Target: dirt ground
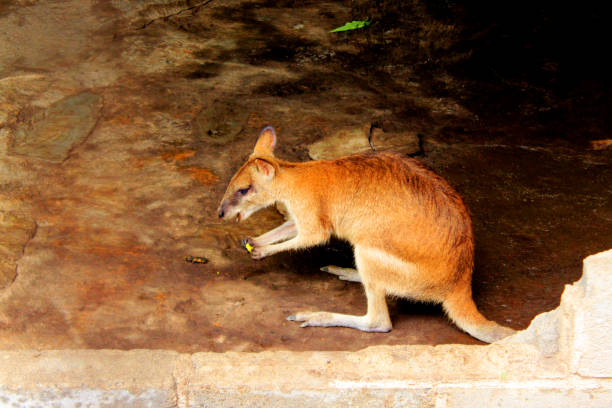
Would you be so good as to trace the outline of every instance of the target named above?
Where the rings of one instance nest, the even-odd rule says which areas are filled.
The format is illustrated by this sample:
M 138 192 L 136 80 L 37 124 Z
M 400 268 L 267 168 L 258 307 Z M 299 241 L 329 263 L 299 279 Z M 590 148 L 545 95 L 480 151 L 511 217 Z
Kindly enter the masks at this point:
M 469 76 L 484 60 L 480 54 L 445 48 L 461 27 L 418 7 L 424 26 L 413 34 L 425 45 L 416 49 L 397 43 L 394 28 L 384 27 L 386 39 L 359 33 L 332 34 L 328 31 L 358 17 L 348 2 L 192 1 L 24 1 L 0 2 L 0 349 L 141 348 L 182 351 L 351 350 L 382 344 L 480 343 L 451 325 L 438 306 L 389 298 L 394 331 L 375 335 L 344 328 L 302 328 L 284 318 L 300 310 L 322 310 L 356 314 L 365 313 L 365 297 L 359 284 L 343 282 L 318 270 L 326 264 L 352 265 L 351 248 L 343 242 L 254 261 L 240 247 L 240 238 L 257 235 L 281 223 L 283 218 L 271 208 L 240 224 L 218 222 L 216 210 L 229 178 L 251 152 L 259 129 L 270 123 L 279 131 L 278 156 L 288 160 L 309 160 L 309 146 L 339 131 L 376 125 L 400 142 L 396 148 L 417 157 L 443 176 L 462 194 L 472 214 L 477 243 L 473 289 L 478 308 L 489 318 L 519 330 L 526 327 L 535 315 L 557 307 L 564 285 L 579 279 L 583 257 L 612 247 L 612 184 L 608 88 L 595 79 L 577 81 L 561 59 L 540 60 L 529 76 L 516 75 L 511 65 L 493 75 Z M 184 262 L 187 255 L 206 257 L 206 265 Z M 383 46 L 389 42 L 405 53 L 398 56 Z M 439 55 L 464 59 L 452 66 Z

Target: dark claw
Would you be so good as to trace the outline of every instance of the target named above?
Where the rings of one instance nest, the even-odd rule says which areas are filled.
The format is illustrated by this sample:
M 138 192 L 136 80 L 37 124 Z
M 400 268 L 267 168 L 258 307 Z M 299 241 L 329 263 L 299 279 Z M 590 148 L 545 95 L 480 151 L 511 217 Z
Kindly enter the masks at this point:
M 249 254 L 251 254 L 253 249 L 255 246 L 251 238 L 248 237 L 241 240 L 241 247 L 245 249 Z M 251 249 L 247 248 L 247 244 L 251 246 Z

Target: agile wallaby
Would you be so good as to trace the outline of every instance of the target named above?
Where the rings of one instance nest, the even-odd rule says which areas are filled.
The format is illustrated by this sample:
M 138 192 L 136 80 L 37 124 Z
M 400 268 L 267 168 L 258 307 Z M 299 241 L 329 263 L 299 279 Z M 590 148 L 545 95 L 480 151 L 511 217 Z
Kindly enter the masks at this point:
M 252 247 L 251 256 L 256 260 L 283 251 L 309 247 L 326 242 L 333 235 L 348 241 L 353 246 L 356 270 L 331 266 L 321 268 L 343 279 L 362 283 L 367 297 L 367 312 L 364 317 L 326 312 L 302 312 L 289 316 L 288 320 L 303 322 L 301 326 L 343 326 L 370 332 L 388 332 L 392 327 L 386 302 L 387 295 L 441 303 L 448 316 L 462 329 L 479 340 L 492 342 L 513 334 L 513 330 L 486 319 L 477 309 L 472 297 L 471 283 L 474 248 L 471 221 L 462 199 L 447 182 L 414 159 L 387 152 L 358 154 L 337 159 L 295 163 L 278 160 L 273 153 L 277 138 L 274 128 L 266 127 L 261 132 L 252 154 L 230 181 L 218 212 L 220 218 L 242 220 L 259 210 L 279 202 L 287 209 L 288 221 L 259 237 L 246 239 Z

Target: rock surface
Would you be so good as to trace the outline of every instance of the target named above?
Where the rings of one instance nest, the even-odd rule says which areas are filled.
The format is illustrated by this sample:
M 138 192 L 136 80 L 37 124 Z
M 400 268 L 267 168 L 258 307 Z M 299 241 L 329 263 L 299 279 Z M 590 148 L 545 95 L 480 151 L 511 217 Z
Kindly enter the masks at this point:
M 243 129 L 248 118 L 248 110 L 245 109 L 234 103 L 230 103 L 221 101 L 212 101 L 208 107 L 198 113 L 195 118 L 193 126 L 195 136 L 200 139 L 211 143 L 220 144 L 225 144 L 234 140 Z
M 13 144 L 10 152 L 13 154 L 27 156 L 57 162 L 61 162 L 67 158 L 71 150 L 84 141 L 94 127 L 98 119 L 101 106 L 100 96 L 90 93 L 82 93 L 77 95 L 71 96 L 54 103 L 46 109 L 35 113 L 17 128 L 13 136 Z
M 542 136 L 510 118 L 494 124 L 477 121 L 471 106 L 449 92 L 435 93 L 441 85 L 418 75 L 411 65 L 363 65 L 359 42 L 327 33 L 351 18 L 345 2 L 277 2 L 225 0 L 203 3 L 153 0 L 112 2 L 66 0 L 50 2 L 23 1 L 0 4 L 0 292 L 0 349 L 64 349 L 68 348 L 167 349 L 179 351 L 355 350 L 374 345 L 405 344 L 478 343 L 451 325 L 438 307 L 389 299 L 394 331 L 381 336 L 344 329 L 303 329 L 284 320 L 289 314 L 308 309 L 358 314 L 365 312 L 363 289 L 318 271 L 323 264 L 351 265 L 351 249 L 343 242 L 253 262 L 239 245 L 241 237 L 257 235 L 283 222 L 281 214 L 269 209 L 239 225 L 219 223 L 215 212 L 228 180 L 252 150 L 257 134 L 264 125 L 275 125 L 279 135 L 277 155 L 288 161 L 308 160 L 308 146 L 320 146 L 321 153 L 343 154 L 370 147 L 361 125 L 380 124 L 373 137 L 375 148 L 415 153 L 421 134 L 423 151 L 419 157 L 458 188 L 472 211 L 477 241 L 474 295 L 485 316 L 515 328 L 525 328 L 536 314 L 556 308 L 564 285 L 580 277 L 583 257 L 608 248 L 612 239 L 610 149 L 592 150 Z M 207 257 L 205 265 L 186 263 L 185 255 Z M 445 90 L 462 89 L 451 77 L 444 77 Z M 335 147 L 324 144 L 338 137 Z
M 383 151 L 388 150 L 401 153 L 411 154 L 418 153 L 420 148 L 418 135 L 414 132 L 405 132 L 392 134 L 384 132 L 379 128 L 371 128 L 370 123 L 360 127 L 343 129 L 326 136 L 310 145 L 308 151 L 310 158 L 314 160 L 331 159 L 358 153 L 371 152 L 373 148 L 377 151 Z M 371 131 L 371 141 L 369 139 Z

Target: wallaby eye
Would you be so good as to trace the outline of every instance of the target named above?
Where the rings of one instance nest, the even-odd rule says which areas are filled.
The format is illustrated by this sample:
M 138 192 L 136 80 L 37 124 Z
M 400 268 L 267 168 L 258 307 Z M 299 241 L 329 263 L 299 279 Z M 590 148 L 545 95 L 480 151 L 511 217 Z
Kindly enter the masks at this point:
M 249 187 L 243 188 L 238 190 L 239 194 L 244 195 L 245 195 L 250 191 L 251 187 L 252 186 L 247 186 Z

